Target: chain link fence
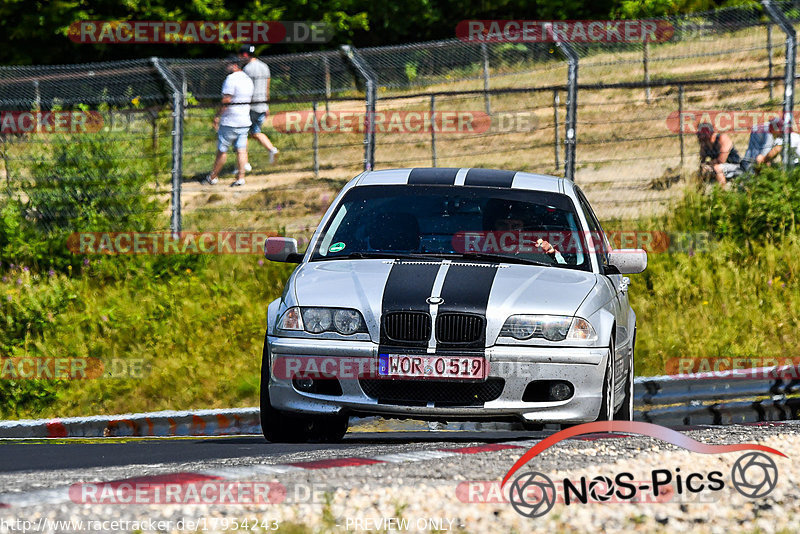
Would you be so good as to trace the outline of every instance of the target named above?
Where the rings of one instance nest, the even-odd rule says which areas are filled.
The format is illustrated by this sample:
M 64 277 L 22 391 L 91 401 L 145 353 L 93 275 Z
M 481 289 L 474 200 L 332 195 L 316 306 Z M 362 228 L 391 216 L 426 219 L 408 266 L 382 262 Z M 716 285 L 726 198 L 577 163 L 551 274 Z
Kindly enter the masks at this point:
M 263 57 L 271 69 L 270 115 L 263 129 L 280 151 L 272 164 L 267 151 L 250 139 L 249 156 L 252 167 L 244 187 L 231 187 L 236 158 L 231 156 L 216 187 L 201 182 L 213 163 L 217 143 L 211 120 L 218 109 L 225 68 L 221 60 L 154 59 L 87 65 L 0 68 L 0 111 L 5 112 L 0 139 L 2 193 L 30 204 L 29 214 L 45 227 L 73 220 L 82 203 L 102 201 L 121 226 L 138 212 L 156 213 L 157 227 L 189 230 L 274 230 L 309 233 L 342 184 L 364 168 L 431 166 L 502 168 L 561 175 L 572 156 L 575 179 L 604 218 L 626 219 L 664 212 L 692 180 L 699 156 L 696 138 L 669 121 L 681 110 L 759 110 L 778 113 L 784 108 L 784 75 L 796 57 L 786 58 L 786 34 L 775 19 L 756 5 L 666 19 L 675 32 L 668 41 L 643 43 L 572 44 L 567 51 L 551 43 L 471 43 L 456 39 L 419 44 Z M 329 131 L 318 120 L 325 113 L 353 114 L 359 120 L 375 121 L 375 117 L 420 115 L 435 122 L 450 114 L 477 118 L 470 130 L 393 131 L 376 125 Z M 25 113 L 83 113 L 91 131 L 74 131 L 74 118 L 61 128 L 27 128 Z M 797 28 L 800 11 L 791 1 L 773 4 Z M 292 133 L 276 119 L 295 113 L 307 126 Z M 570 99 L 568 52 L 576 54 L 578 70 Z M 734 131 L 731 136 L 742 154 L 747 145 L 748 131 Z

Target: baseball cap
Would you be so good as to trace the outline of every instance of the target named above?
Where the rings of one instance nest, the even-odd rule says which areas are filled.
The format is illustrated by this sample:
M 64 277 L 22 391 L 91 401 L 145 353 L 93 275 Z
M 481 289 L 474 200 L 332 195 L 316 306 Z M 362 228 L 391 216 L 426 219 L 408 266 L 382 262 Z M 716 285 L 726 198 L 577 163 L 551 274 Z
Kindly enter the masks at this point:
M 247 54 L 251 56 L 255 56 L 255 46 L 251 44 L 245 44 L 240 47 L 239 52 L 241 54 Z

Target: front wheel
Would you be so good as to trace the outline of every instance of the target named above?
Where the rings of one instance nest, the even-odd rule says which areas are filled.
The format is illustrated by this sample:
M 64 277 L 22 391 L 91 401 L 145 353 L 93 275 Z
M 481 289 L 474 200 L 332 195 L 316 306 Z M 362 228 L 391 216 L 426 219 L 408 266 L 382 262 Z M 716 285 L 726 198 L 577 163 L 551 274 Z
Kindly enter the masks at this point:
M 631 347 L 631 353 L 629 361 L 629 365 L 624 392 L 625 394 L 622 404 L 614 419 L 622 421 L 633 421 L 634 409 L 634 364 L 635 334 L 634 335 Z
M 610 341 L 609 355 L 603 382 L 602 399 L 600 411 L 595 421 L 607 421 L 615 419 L 613 416 L 615 403 L 614 386 L 614 357 L 615 351 L 613 337 Z
M 336 442 L 341 440 L 346 433 L 350 419 L 344 415 L 318 416 L 306 416 L 284 412 L 276 409 L 271 404 L 269 396 L 270 366 L 266 335 L 262 358 L 260 398 L 260 419 L 263 437 L 268 441 L 273 443 Z

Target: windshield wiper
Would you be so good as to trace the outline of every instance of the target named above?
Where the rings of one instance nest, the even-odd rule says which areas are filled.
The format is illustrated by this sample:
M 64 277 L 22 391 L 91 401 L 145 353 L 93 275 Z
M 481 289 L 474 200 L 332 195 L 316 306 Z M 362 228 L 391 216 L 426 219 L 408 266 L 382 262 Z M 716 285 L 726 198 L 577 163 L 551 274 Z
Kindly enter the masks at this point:
M 357 251 L 347 254 L 334 256 L 316 257 L 311 260 L 314 261 L 321 260 L 325 261 L 330 260 L 355 259 L 403 259 L 426 260 L 431 260 L 430 256 L 421 254 L 407 253 L 379 252 L 367 252 Z
M 553 263 L 542 262 L 530 259 L 513 256 L 507 256 L 499 254 L 484 253 L 478 252 L 466 252 L 464 253 L 436 253 L 440 256 L 457 256 L 465 259 L 494 261 L 494 262 L 518 264 L 534 265 L 548 267 L 552 267 Z

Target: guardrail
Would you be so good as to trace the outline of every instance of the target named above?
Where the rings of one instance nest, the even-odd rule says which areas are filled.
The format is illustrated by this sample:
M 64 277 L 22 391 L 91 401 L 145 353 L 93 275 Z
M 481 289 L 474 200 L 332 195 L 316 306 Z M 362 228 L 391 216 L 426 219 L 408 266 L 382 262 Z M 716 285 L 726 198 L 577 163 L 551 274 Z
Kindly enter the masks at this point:
M 728 371 L 653 377 L 640 377 L 635 380 L 634 393 L 635 419 L 667 426 L 706 424 L 714 425 L 800 419 L 800 367 L 784 366 L 767 368 L 740 369 Z
M 636 378 L 634 388 L 635 419 L 665 426 L 718 425 L 800 419 L 800 367 L 785 366 L 768 368 L 744 369 L 722 373 L 705 373 Z M 0 421 L 0 438 L 43 438 L 149 436 L 201 436 L 260 434 L 259 408 L 252 407 L 239 409 L 176 411 L 56 419 Z M 479 431 L 523 430 L 522 424 L 510 422 L 455 422 L 430 429 Z M 352 418 L 351 428 L 368 425 L 378 418 Z M 399 428 L 383 427 L 378 431 L 413 430 L 403 423 Z

